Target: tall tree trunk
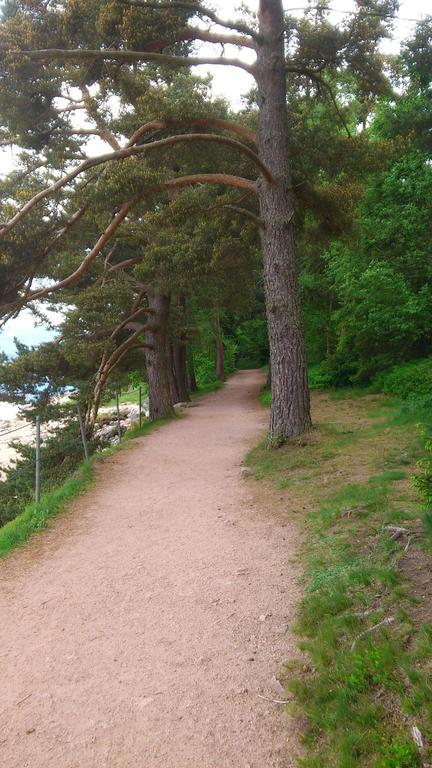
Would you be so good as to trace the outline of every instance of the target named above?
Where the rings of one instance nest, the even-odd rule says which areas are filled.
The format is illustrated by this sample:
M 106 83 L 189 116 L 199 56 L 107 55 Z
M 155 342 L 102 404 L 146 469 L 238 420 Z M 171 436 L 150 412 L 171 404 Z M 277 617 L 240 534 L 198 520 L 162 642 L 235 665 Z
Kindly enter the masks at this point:
M 173 346 L 173 363 L 174 373 L 178 402 L 182 402 L 189 401 L 190 399 L 188 388 L 186 358 L 186 344 L 181 342 Z
M 187 370 L 188 388 L 190 393 L 196 392 L 198 389 L 195 370 L 193 353 L 192 349 L 188 345 L 186 354 L 187 358 Z
M 224 358 L 224 349 L 223 345 L 221 328 L 219 312 L 216 313 L 215 328 L 216 356 L 216 376 L 218 380 L 223 380 L 225 375 Z
M 172 392 L 172 374 L 168 336 L 168 325 L 170 298 L 159 291 L 154 289 L 148 289 L 147 294 L 149 306 L 153 311 L 151 329 L 146 331 L 145 337 L 147 346 L 145 354 L 149 392 L 149 418 L 153 420 L 174 414 Z
M 190 400 L 187 371 L 187 353 L 186 330 L 187 324 L 186 309 L 187 309 L 185 296 L 179 296 L 178 301 L 179 325 L 177 332 L 177 339 L 173 347 L 173 369 L 178 399 L 177 402 L 184 402 Z
M 261 178 L 258 187 L 261 218 L 263 222 L 262 239 L 265 281 L 266 308 L 270 347 L 270 361 L 272 376 L 272 402 L 269 439 L 271 445 L 276 445 L 309 429 L 311 425 L 305 346 L 299 294 L 298 269 L 294 237 L 293 218 L 294 213 L 289 154 L 289 140 L 286 99 L 286 80 L 284 46 L 284 20 L 282 0 L 260 0 L 259 21 L 260 43 L 257 56 L 256 73 L 260 102 L 259 137 L 259 153 L 275 180 L 274 185 Z

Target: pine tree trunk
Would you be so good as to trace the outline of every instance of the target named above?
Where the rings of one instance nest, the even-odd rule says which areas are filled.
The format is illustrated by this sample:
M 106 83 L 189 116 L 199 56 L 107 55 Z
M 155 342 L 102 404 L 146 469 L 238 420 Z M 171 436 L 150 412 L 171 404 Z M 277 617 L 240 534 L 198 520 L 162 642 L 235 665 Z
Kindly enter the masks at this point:
M 186 356 L 186 344 L 181 342 L 173 346 L 173 366 L 178 402 L 185 402 L 190 400 L 187 377 Z
M 262 236 L 265 282 L 266 307 L 270 348 L 270 361 L 272 380 L 272 404 L 270 422 L 269 443 L 275 446 L 308 430 L 311 424 L 305 347 L 299 293 L 298 268 L 294 238 L 293 215 L 294 210 L 289 157 L 289 141 L 286 100 L 286 81 L 284 47 L 284 18 L 281 0 L 260 0 L 259 20 L 261 41 L 258 51 L 256 71 L 260 102 L 259 141 L 259 153 L 275 180 L 273 186 L 261 178 L 258 191 L 261 218 L 263 222 Z
M 215 323 L 215 331 L 216 353 L 216 378 L 219 380 L 224 380 L 225 375 L 224 358 L 224 349 L 223 345 L 222 336 L 219 313 L 217 313 Z
M 178 314 L 179 326 L 176 334 L 177 338 L 173 348 L 173 371 L 177 394 L 177 402 L 185 402 L 190 400 L 188 384 L 187 363 L 187 343 L 186 338 L 187 316 L 187 308 L 185 296 L 179 296 L 178 301 Z
M 194 362 L 193 351 L 188 346 L 187 351 L 187 368 L 188 388 L 190 393 L 197 392 L 198 388 L 196 377 Z
M 148 290 L 147 294 L 149 306 L 155 312 L 152 316 L 152 326 L 150 330 L 146 331 L 145 338 L 148 345 L 145 355 L 149 393 L 149 413 L 151 420 L 174 415 L 172 392 L 172 374 L 168 336 L 168 322 L 170 301 L 169 297 L 156 290 Z

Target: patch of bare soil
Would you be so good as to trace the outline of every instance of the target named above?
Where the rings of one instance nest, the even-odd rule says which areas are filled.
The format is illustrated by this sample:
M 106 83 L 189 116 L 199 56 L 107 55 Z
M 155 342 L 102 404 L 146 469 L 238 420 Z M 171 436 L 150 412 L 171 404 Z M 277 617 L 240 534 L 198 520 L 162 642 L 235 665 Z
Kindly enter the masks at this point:
M 41 536 L 0 564 L 0 765 L 4 768 L 284 768 L 294 765 L 298 742 L 295 726 L 280 703 L 286 697 L 277 679 L 284 661 L 297 654 L 290 630 L 299 594 L 294 556 L 298 546 L 298 531 L 289 514 L 274 515 L 270 508 L 253 497 L 254 483 L 241 479 L 240 465 L 247 450 L 255 444 L 265 427 L 266 414 L 256 400 L 262 377 L 260 372 L 242 372 L 231 379 L 224 389 L 203 399 L 185 418 L 174 422 L 136 443 L 133 448 L 103 462 L 95 488 L 80 499 Z
M 403 576 L 410 581 L 410 594 L 415 599 L 415 603 L 410 607 L 410 616 L 417 624 L 424 623 L 432 624 L 432 582 L 431 578 L 432 566 L 432 558 L 425 552 L 417 547 L 413 546 L 408 551 L 404 552 L 403 556 L 398 562 L 398 567 Z

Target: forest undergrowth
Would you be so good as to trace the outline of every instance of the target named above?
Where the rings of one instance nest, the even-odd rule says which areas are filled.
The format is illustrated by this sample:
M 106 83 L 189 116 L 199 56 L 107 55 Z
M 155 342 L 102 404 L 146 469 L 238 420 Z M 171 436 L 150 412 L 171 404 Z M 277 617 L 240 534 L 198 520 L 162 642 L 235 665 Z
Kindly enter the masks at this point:
M 288 664 L 286 678 L 292 702 L 290 707 L 305 723 L 305 753 L 298 764 L 305 768 L 356 768 L 360 766 L 391 768 L 427 767 L 432 761 L 432 587 L 430 581 L 432 546 L 425 524 L 424 509 L 412 476 L 422 472 L 417 463 L 425 457 L 424 437 L 418 424 L 432 421 L 420 403 L 408 403 L 378 394 L 359 396 L 358 392 L 315 393 L 313 399 L 314 431 L 274 452 L 269 452 L 264 442 L 247 456 L 260 493 L 265 493 L 288 516 L 297 518 L 300 530 L 305 527 L 301 557 L 304 565 L 304 597 L 298 613 L 299 660 Z M 265 405 L 268 395 L 260 398 Z

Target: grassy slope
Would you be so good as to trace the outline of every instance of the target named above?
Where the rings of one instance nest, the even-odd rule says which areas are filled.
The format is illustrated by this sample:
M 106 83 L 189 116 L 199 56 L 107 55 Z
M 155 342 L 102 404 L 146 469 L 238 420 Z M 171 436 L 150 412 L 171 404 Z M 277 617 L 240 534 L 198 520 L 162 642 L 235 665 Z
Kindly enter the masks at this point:
M 67 505 L 88 488 L 93 480 L 95 462 L 102 461 L 104 456 L 111 455 L 126 446 L 130 440 L 146 435 L 171 420 L 169 419 L 161 419 L 152 422 L 148 421 L 143 424 L 141 428 L 136 427 L 127 432 L 123 443 L 91 458 L 88 462 L 84 462 L 64 484 L 43 495 L 39 504 L 32 503 L 27 506 L 19 516 L 0 528 L 0 557 L 7 555 L 11 550 L 27 541 L 31 535 L 45 529 L 51 519 L 65 509 Z M 199 389 L 193 396 L 198 397 L 209 393 L 222 387 L 224 382 L 217 381 Z M 123 402 L 131 402 L 129 393 L 125 393 Z
M 139 404 L 139 388 L 128 390 L 120 392 L 119 397 L 119 404 L 130 403 L 135 404 Z M 103 407 L 116 408 L 116 397 L 113 398 L 109 399 L 102 402 Z M 143 399 L 148 397 L 148 388 L 145 382 L 142 386 L 142 397 Z
M 285 495 L 288 510 L 305 520 L 307 544 L 304 549 L 305 596 L 300 609 L 297 627 L 301 649 L 309 655 L 309 662 L 294 663 L 289 670 L 290 688 L 295 698 L 294 708 L 307 719 L 306 755 L 299 764 L 311 768 L 355 768 L 360 765 L 376 768 L 406 768 L 430 764 L 432 755 L 432 619 L 430 575 L 432 561 L 430 543 L 423 533 L 421 505 L 410 481 L 423 447 L 414 423 L 420 415 L 381 395 L 350 399 L 334 398 L 322 393 L 315 395 L 315 430 L 309 435 L 275 452 L 268 452 L 263 444 L 247 457 L 256 479 L 267 486 L 268 495 Z M 421 731 L 426 748 L 421 756 L 412 738 L 413 725 Z M 386 525 L 396 525 L 408 530 L 395 540 Z

